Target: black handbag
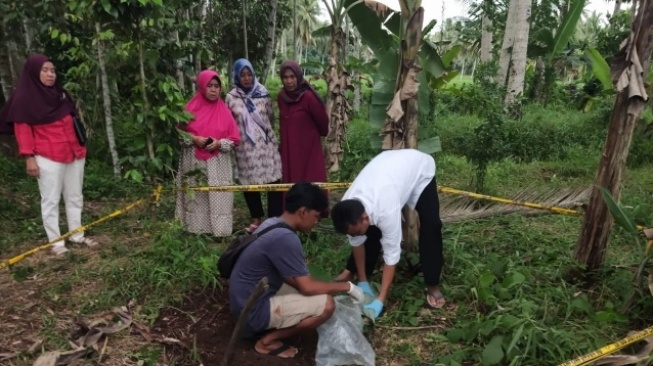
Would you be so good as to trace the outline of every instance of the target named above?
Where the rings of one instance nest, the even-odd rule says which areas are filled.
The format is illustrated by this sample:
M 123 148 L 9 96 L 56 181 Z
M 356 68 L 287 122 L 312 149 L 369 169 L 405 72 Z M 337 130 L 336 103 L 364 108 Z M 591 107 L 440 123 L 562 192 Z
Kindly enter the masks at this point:
M 77 139 L 80 145 L 85 146 L 87 139 L 87 134 L 86 129 L 83 123 L 79 117 L 75 116 L 73 116 L 73 123 Z

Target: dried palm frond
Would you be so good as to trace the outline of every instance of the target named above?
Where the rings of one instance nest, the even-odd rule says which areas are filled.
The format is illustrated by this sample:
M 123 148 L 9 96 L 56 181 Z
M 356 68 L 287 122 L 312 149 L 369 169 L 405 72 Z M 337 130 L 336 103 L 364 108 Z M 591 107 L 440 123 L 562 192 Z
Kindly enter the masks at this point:
M 596 361 L 596 365 L 616 366 L 637 365 L 644 365 L 648 364 L 649 356 L 653 350 L 653 335 L 644 339 L 645 345 L 634 355 L 610 355 L 606 356 L 601 359 Z M 629 332 L 628 335 L 631 336 L 637 332 Z
M 519 203 L 535 203 L 544 207 L 574 208 L 582 206 L 589 198 L 591 192 L 591 188 L 574 188 L 562 189 L 552 188 L 543 191 L 541 188 L 527 187 L 508 199 L 516 204 L 507 204 L 483 201 L 464 196 L 460 196 L 440 195 L 440 217 L 444 223 L 451 223 L 477 219 L 493 216 L 512 214 L 530 215 L 545 214 L 549 212 L 544 209 L 538 209 L 521 206 Z
M 551 188 L 543 191 L 540 187 L 527 187 L 508 199 L 514 204 L 508 204 L 482 200 L 477 199 L 463 195 L 440 194 L 440 216 L 443 223 L 453 223 L 500 215 L 517 214 L 526 216 L 551 213 L 545 209 L 553 207 L 572 209 L 580 207 L 588 201 L 591 193 L 591 187 L 585 188 L 571 188 L 565 189 Z M 333 228 L 326 225 L 320 225 L 314 230 L 325 232 L 332 232 Z M 542 209 L 525 207 L 523 203 L 542 205 Z

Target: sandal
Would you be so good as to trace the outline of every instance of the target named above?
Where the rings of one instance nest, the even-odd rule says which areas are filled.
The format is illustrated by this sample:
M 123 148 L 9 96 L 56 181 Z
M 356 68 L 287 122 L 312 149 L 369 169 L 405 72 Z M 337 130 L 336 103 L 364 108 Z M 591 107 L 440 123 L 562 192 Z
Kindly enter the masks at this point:
M 72 243 L 79 244 L 84 244 L 91 248 L 97 247 L 99 244 L 97 241 L 89 237 L 83 237 L 81 240 L 77 241 L 73 241 L 71 240 Z
M 55 245 L 57 246 L 53 246 L 52 249 L 53 254 L 57 256 L 61 256 L 65 254 L 70 251 L 63 245 Z
M 442 303 L 442 305 L 438 306 L 437 304 L 438 300 L 444 299 L 444 296 L 441 291 L 438 290 L 437 292 L 430 291 L 427 289 L 426 301 L 429 307 L 433 308 L 434 309 L 441 309 L 445 306 L 446 302 Z M 430 300 L 432 297 L 435 302 L 435 306 Z
M 284 342 L 282 345 L 275 349 L 266 353 L 259 352 L 256 348 L 255 346 L 254 349 L 257 353 L 270 356 L 275 356 L 277 357 L 286 359 L 293 358 L 300 351 L 296 348 L 292 347 L 288 344 Z M 279 355 L 291 348 L 295 348 L 295 352 L 292 356 L 288 357 L 283 357 Z

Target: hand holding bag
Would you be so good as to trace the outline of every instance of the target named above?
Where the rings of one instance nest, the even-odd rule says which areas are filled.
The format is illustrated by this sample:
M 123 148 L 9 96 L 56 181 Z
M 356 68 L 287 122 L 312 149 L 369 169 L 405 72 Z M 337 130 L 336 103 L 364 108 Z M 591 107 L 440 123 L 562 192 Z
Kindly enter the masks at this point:
M 80 118 L 76 116 L 72 116 L 73 118 L 73 123 L 77 139 L 80 145 L 85 146 L 87 139 L 87 133 L 84 124 Z

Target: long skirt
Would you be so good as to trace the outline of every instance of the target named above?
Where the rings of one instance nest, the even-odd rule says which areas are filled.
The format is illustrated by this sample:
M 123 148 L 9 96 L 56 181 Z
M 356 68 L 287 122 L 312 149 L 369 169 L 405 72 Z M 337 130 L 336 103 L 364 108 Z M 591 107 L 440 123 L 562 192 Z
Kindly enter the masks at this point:
M 177 195 L 176 208 L 176 216 L 183 224 L 189 232 L 200 234 L 205 233 L 217 236 L 227 236 L 232 234 L 233 220 L 233 192 L 210 192 L 188 191 L 181 190 Z M 230 153 L 221 153 L 206 161 L 199 160 L 195 157 L 193 148 L 184 148 L 181 155 L 179 174 L 177 180 L 177 186 L 181 188 L 185 187 L 229 185 L 233 184 L 233 173 Z

